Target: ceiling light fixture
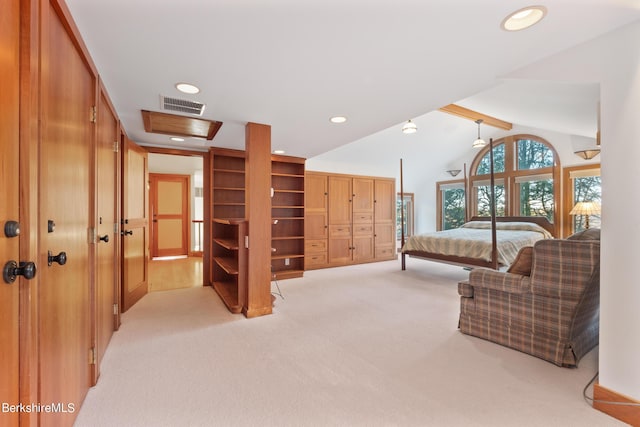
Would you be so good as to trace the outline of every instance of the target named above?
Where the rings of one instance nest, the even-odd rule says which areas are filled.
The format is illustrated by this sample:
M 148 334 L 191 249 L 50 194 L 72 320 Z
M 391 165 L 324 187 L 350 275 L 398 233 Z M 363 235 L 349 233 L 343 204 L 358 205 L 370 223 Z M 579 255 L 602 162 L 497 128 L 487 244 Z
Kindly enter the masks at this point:
M 177 90 L 184 93 L 191 94 L 196 94 L 200 92 L 200 89 L 194 85 L 187 83 L 177 83 L 175 86 Z
M 475 148 L 481 148 L 485 146 L 486 146 L 486 142 L 482 139 L 481 140 L 480 131 L 480 126 L 483 121 L 482 119 L 479 119 L 474 122 L 478 125 L 478 134 L 477 139 L 473 142 L 472 147 Z
M 183 138 L 175 137 L 171 137 L 170 140 L 176 142 L 183 142 L 186 140 Z
M 274 150 L 274 152 L 272 153 L 277 154 L 285 154 L 285 151 L 283 150 Z
M 333 116 L 335 117 L 331 117 L 330 120 L 333 123 L 337 123 L 335 124 L 343 123 L 347 121 L 347 118 L 344 116 Z
M 411 121 L 413 120 L 409 120 L 403 125 L 402 130 L 402 132 L 406 134 L 412 134 L 417 132 L 417 126 Z
M 585 160 L 590 160 L 599 155 L 601 150 L 598 148 L 594 149 L 588 149 L 576 151 L 573 153 Z
M 546 16 L 547 10 L 545 6 L 528 6 L 528 7 L 517 10 L 506 17 L 501 24 L 501 28 L 507 31 L 519 31 L 530 27 L 541 21 Z

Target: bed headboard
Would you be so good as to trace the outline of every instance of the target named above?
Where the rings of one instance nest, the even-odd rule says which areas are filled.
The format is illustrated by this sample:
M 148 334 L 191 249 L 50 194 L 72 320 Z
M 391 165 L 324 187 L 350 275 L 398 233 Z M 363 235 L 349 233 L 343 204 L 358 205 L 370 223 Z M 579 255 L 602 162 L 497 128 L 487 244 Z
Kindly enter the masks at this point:
M 555 237 L 557 237 L 555 227 L 546 217 L 536 216 L 496 216 L 496 222 L 527 222 L 534 223 L 540 226 L 549 232 Z M 473 216 L 470 221 L 490 221 L 492 217 L 484 216 Z

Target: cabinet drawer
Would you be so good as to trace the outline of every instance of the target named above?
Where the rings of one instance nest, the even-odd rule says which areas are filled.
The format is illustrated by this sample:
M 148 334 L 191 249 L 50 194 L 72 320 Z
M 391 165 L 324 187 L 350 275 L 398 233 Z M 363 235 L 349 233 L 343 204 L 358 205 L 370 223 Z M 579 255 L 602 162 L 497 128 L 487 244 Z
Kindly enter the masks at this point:
M 350 225 L 332 225 L 329 227 L 329 231 L 330 237 L 350 237 L 352 233 L 352 230 Z
M 354 236 L 358 235 L 359 236 L 365 235 L 370 236 L 368 235 L 373 235 L 373 224 L 354 224 L 353 228 L 355 228 L 353 232 Z
M 327 250 L 327 240 L 316 239 L 314 240 L 306 240 L 305 243 L 305 253 L 308 253 L 323 252 Z
M 390 258 L 394 258 L 396 257 L 395 248 L 394 246 L 390 246 L 386 245 L 384 246 L 376 246 L 375 251 L 375 258 L 378 259 Z
M 316 254 L 311 254 L 305 255 L 305 264 L 306 268 L 319 265 L 323 265 L 327 263 L 327 254 L 325 253 L 318 253 Z
M 353 216 L 353 222 L 356 223 L 373 223 L 373 214 L 371 213 L 354 213 Z

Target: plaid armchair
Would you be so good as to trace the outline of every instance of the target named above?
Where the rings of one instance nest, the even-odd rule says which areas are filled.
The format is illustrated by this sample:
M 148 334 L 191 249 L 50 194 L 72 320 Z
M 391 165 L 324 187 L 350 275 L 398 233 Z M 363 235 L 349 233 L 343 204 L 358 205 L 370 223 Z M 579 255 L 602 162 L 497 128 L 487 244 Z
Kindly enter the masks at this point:
M 459 327 L 461 332 L 501 344 L 549 361 L 559 366 L 575 367 L 580 359 L 599 342 L 599 275 L 600 241 L 571 239 L 553 239 L 537 241 L 533 247 L 530 276 L 481 268 L 471 270 L 468 281 L 459 282 L 458 292 L 461 297 Z

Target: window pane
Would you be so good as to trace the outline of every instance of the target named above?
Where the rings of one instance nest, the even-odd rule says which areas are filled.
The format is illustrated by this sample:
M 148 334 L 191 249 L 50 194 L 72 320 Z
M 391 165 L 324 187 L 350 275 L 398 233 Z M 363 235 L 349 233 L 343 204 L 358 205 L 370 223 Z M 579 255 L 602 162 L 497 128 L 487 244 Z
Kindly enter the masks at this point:
M 490 203 L 491 197 L 490 186 L 480 186 L 476 187 L 478 204 L 477 209 L 477 215 L 482 216 L 491 216 Z M 496 209 L 496 216 L 505 216 L 505 190 L 503 185 L 495 185 Z
M 601 176 L 592 176 L 590 177 L 582 177 L 574 179 L 574 203 L 585 201 L 591 201 L 601 203 Z M 586 229 L 586 216 L 582 215 L 574 215 L 574 233 Z M 599 215 L 590 215 L 589 218 L 589 228 L 600 228 L 601 220 Z
M 539 180 L 522 182 L 519 184 L 520 192 L 520 215 L 525 216 L 543 216 L 553 223 L 554 205 L 554 187 L 552 178 L 546 180 Z
M 505 171 L 505 146 L 503 143 L 493 147 L 494 159 L 494 173 L 500 173 Z M 480 162 L 477 169 L 477 175 L 490 174 L 490 154 L 491 153 L 487 152 Z
M 528 170 L 548 167 L 552 167 L 554 162 L 553 153 L 545 144 L 534 140 L 522 139 L 524 140 L 518 140 L 517 145 L 518 166 L 518 170 Z
M 443 220 L 442 229 L 445 230 L 459 227 L 464 223 L 465 217 L 465 193 L 464 189 L 448 189 L 442 191 L 443 210 L 442 215 Z

